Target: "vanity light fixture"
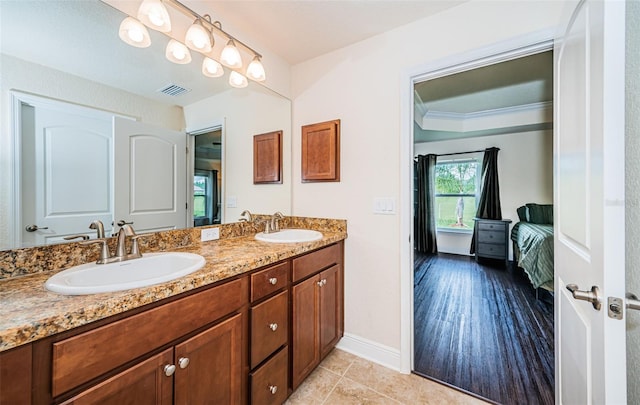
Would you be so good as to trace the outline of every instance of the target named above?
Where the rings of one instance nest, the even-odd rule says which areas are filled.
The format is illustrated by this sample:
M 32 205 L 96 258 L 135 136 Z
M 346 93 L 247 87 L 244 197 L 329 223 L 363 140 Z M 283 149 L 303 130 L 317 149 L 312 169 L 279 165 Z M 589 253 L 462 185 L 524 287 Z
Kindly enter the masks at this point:
M 122 22 L 119 29 L 119 37 L 126 43 L 132 46 L 142 48 L 148 47 L 151 43 L 149 34 L 145 26 L 137 20 L 131 17 L 127 17 Z
M 174 63 L 179 64 L 187 64 L 191 62 L 191 55 L 188 48 L 183 44 L 175 40 L 171 39 L 167 45 L 165 55 L 167 59 Z
M 201 19 L 198 18 L 188 29 L 185 38 L 185 44 L 193 50 L 205 53 L 210 52 L 215 42 L 211 32 L 203 26 Z M 208 18 L 209 23 L 211 21 L 211 17 L 207 14 L 203 18 Z
M 166 33 L 171 32 L 171 21 L 167 9 L 161 0 L 143 0 L 143 1 L 139 8 L 137 16 L 139 21 L 151 28 L 158 31 Z
M 219 77 L 223 75 L 224 71 L 221 63 L 232 69 L 229 78 L 230 85 L 237 88 L 242 88 L 248 85 L 247 78 L 260 82 L 265 80 L 265 70 L 262 64 L 260 54 L 222 29 L 221 21 L 213 21 L 210 15 L 206 14 L 202 16 L 177 0 L 143 0 L 138 9 L 137 19 L 132 16 L 126 17 L 120 25 L 119 36 L 126 43 L 135 47 L 148 47 L 151 42 L 146 26 L 161 32 L 170 38 L 165 51 L 165 56 L 172 62 L 179 64 L 187 64 L 192 61 L 189 49 L 203 55 L 202 74 L 208 77 Z M 184 37 L 184 43 L 180 42 L 177 36 L 171 32 L 171 21 L 167 6 L 190 18 L 193 22 L 189 27 Z M 227 41 L 226 45 L 219 56 L 213 55 L 215 41 L 214 36 L 221 37 Z M 246 58 L 247 51 L 252 61 L 243 73 L 243 54 Z
M 226 45 L 221 54 L 221 62 L 225 65 L 231 68 L 237 69 L 242 68 L 242 59 L 233 39 L 229 39 Z
M 235 71 L 231 71 L 229 78 L 229 83 L 232 87 L 239 88 L 243 88 L 248 86 L 248 82 L 246 77 L 243 75 Z
M 209 77 L 213 77 L 213 78 L 222 76 L 224 73 L 222 66 L 216 61 L 206 56 L 203 61 L 202 68 L 202 72 L 205 76 Z
M 247 76 L 251 79 L 255 81 L 260 81 L 258 82 L 264 81 L 266 77 L 264 68 L 260 60 L 260 57 L 256 56 L 249 65 L 247 69 Z

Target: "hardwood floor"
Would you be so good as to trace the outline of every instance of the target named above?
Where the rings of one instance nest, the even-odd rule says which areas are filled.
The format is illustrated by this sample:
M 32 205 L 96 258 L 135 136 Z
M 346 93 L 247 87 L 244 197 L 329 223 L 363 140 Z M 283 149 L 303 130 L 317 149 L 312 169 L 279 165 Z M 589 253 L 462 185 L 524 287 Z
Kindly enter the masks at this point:
M 414 288 L 415 326 L 415 349 L 414 368 L 417 373 L 434 378 L 496 402 L 506 404 L 554 404 L 554 366 L 553 299 L 545 292 L 536 301 L 535 292 L 522 270 L 510 267 L 505 270 L 502 263 L 477 263 L 470 257 L 444 254 L 434 255 L 423 255 L 416 252 Z

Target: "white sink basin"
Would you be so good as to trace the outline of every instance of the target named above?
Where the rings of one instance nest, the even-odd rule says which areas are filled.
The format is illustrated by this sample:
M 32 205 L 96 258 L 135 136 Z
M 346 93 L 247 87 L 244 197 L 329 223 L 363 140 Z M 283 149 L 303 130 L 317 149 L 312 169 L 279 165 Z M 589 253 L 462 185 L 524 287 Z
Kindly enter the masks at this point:
M 283 229 L 279 231 L 267 234 L 263 232 L 258 233 L 255 235 L 255 239 L 263 242 L 280 243 L 290 243 L 307 242 L 319 240 L 323 237 L 322 233 L 314 230 L 302 229 Z
M 75 266 L 54 275 L 46 281 L 45 286 L 49 291 L 67 295 L 82 295 L 125 290 L 153 285 L 169 281 L 184 276 L 197 270 L 204 266 L 206 260 L 201 256 L 196 254 L 179 252 L 145 253 L 142 258 L 106 264 L 100 264 L 92 263 Z

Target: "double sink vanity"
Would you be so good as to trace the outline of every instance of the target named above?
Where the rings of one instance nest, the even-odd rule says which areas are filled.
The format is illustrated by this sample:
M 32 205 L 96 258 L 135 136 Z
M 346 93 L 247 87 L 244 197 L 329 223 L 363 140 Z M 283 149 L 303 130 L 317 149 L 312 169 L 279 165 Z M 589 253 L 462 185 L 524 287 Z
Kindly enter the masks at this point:
M 200 404 L 282 404 L 334 347 L 343 334 L 343 277 L 345 221 L 294 217 L 287 217 L 287 227 L 295 229 L 263 234 L 253 222 L 219 225 L 220 241 L 199 242 L 200 229 L 161 232 L 139 239 L 143 258 L 120 262 L 113 269 L 90 263 L 99 257 L 99 247 L 70 244 L 2 252 L 0 259 L 4 278 L 0 282 L 0 403 L 68 404 L 125 403 Z M 167 261 L 176 260 L 159 282 L 153 268 L 162 268 Z M 43 286 L 48 279 L 50 289 L 62 288 L 58 294 L 50 291 Z M 114 277 L 104 277 L 103 273 L 112 270 Z M 60 277 L 66 268 L 70 278 Z

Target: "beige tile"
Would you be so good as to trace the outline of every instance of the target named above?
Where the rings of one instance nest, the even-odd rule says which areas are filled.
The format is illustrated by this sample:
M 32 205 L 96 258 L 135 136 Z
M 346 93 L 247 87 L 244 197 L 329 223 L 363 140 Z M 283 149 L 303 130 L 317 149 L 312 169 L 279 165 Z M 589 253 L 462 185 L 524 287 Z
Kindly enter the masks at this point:
M 345 376 L 375 390 L 384 395 L 406 404 L 444 404 L 480 404 L 484 402 L 440 384 L 413 374 L 402 374 L 395 371 L 360 358 L 356 358 Z
M 285 401 L 284 405 L 321 405 L 324 403 L 324 399 L 319 399 L 309 395 L 307 392 L 303 392 L 299 390 L 297 390 Z
M 378 405 L 376 404 L 382 405 L 399 404 L 399 402 L 380 394 L 365 386 L 347 378 L 343 377 L 336 386 L 327 399 L 324 404 L 327 405 Z
M 320 366 L 326 369 L 342 376 L 352 364 L 354 360 L 358 358 L 357 356 L 351 354 L 344 351 L 338 349 L 334 349 L 323 361 Z
M 312 372 L 296 390 L 292 395 L 301 398 L 315 398 L 319 400 L 324 400 L 334 388 L 340 379 L 340 376 L 332 372 L 320 367 L 318 367 Z

